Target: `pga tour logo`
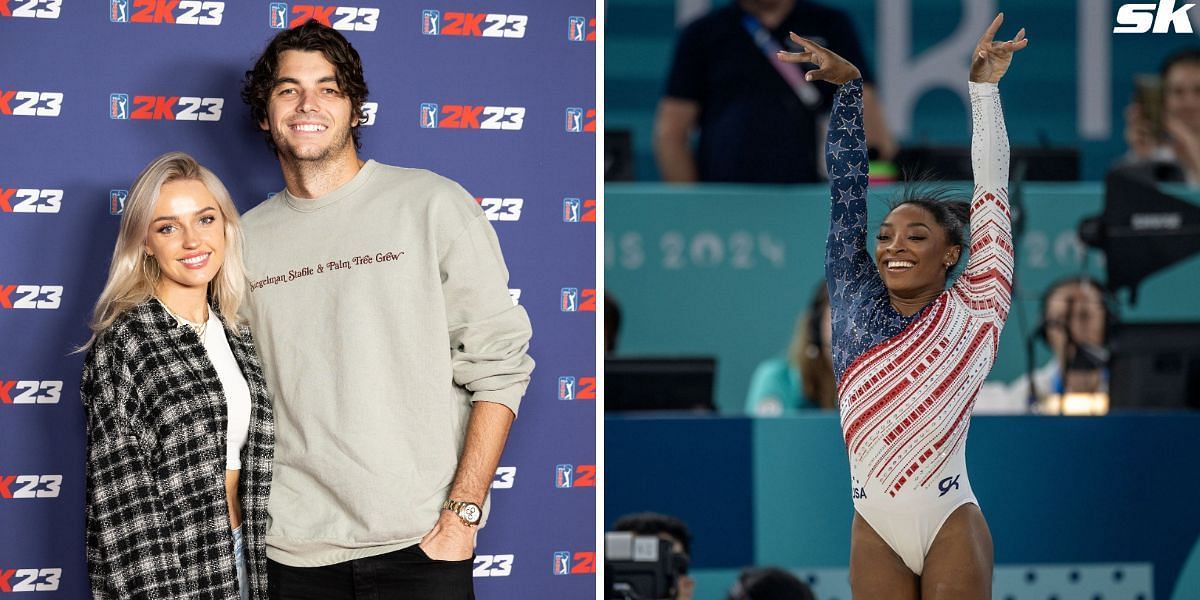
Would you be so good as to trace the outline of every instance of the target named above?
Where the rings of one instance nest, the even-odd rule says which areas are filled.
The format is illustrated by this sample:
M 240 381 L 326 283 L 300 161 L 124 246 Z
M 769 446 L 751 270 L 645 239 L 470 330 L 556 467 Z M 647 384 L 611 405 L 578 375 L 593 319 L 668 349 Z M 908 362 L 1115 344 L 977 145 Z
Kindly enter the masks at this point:
M 1192 25 L 1188 17 L 1188 11 L 1193 7 L 1195 3 L 1188 3 L 1176 8 L 1176 0 L 1159 0 L 1158 4 L 1148 3 L 1136 3 L 1124 4 L 1119 8 L 1116 18 L 1117 25 L 1113 29 L 1113 33 L 1143 33 L 1147 32 L 1156 33 L 1193 33 Z
M 287 3 L 273 2 L 269 4 L 269 26 L 273 29 L 287 29 L 288 23 L 288 7 Z
M 114 93 L 110 95 L 110 102 L 109 106 L 110 110 L 110 119 L 116 119 L 120 120 L 129 119 L 129 95 L 122 93 Z
M 571 553 L 566 551 L 558 551 L 553 553 L 553 575 L 569 575 L 571 570 Z
M 439 10 L 422 10 L 421 27 L 422 34 L 435 36 L 440 35 L 441 29 L 441 15 Z
M 563 222 L 580 222 L 581 218 L 581 202 L 579 198 L 564 198 L 563 203 Z
M 574 400 L 576 396 L 576 377 L 572 376 L 560 376 L 558 379 L 558 400 Z
M 109 193 L 109 207 L 110 215 L 120 215 L 123 213 L 124 207 L 128 194 L 128 190 L 122 189 L 112 189 Z
M 565 128 L 567 132 L 578 133 L 583 131 L 583 126 L 584 112 L 582 108 L 574 107 L 568 107 L 565 112 Z

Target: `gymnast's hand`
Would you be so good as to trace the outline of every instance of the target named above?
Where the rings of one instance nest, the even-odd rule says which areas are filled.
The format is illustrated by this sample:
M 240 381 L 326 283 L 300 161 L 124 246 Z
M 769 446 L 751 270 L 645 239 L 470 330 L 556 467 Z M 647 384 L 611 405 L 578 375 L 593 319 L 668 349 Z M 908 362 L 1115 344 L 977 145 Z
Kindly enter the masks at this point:
M 1027 46 L 1029 40 L 1025 38 L 1025 31 L 1022 27 L 1011 41 L 995 42 L 993 38 L 1003 22 L 1003 13 L 999 13 L 981 37 L 975 48 L 970 69 L 970 81 L 977 83 L 998 83 L 1010 66 L 1013 54 Z
M 803 52 L 792 52 L 780 51 L 777 55 L 778 59 L 784 62 L 797 63 L 809 63 L 816 64 L 819 68 L 807 72 L 805 76 L 808 81 L 822 80 L 839 85 L 861 77 L 859 69 L 835 53 L 813 42 L 794 33 L 790 33 L 791 39 L 805 48 Z

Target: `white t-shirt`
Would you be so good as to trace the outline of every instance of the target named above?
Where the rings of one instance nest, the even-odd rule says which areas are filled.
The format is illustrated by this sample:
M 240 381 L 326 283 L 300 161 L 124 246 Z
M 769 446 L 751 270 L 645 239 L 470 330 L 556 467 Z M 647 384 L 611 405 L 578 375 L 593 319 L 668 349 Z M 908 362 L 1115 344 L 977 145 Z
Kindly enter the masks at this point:
M 210 310 L 203 342 L 209 357 L 217 373 L 226 398 L 227 414 L 227 439 L 226 468 L 232 470 L 241 470 L 240 454 L 248 436 L 250 416 L 250 395 L 247 383 L 234 357 L 221 322 L 216 316 L 214 311 Z

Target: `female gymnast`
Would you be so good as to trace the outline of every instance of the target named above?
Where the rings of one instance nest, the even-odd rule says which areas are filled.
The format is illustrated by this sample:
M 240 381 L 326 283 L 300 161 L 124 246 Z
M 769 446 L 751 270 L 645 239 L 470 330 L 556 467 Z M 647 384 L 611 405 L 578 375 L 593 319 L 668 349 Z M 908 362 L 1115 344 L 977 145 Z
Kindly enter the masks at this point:
M 832 308 L 833 352 L 843 433 L 849 455 L 855 516 L 852 527 L 850 577 L 855 598 L 970 599 L 990 597 L 993 554 L 990 532 L 971 489 L 965 469 L 965 443 L 975 396 L 992 366 L 1010 303 L 1013 256 L 1007 188 L 1009 149 L 997 87 L 1015 52 L 1027 46 L 1023 28 L 1011 41 L 992 41 L 1004 18 L 1000 13 L 979 40 L 971 60 L 969 90 L 972 115 L 972 158 L 975 183 L 970 205 L 910 195 L 893 206 L 878 230 L 874 261 L 867 250 L 867 153 L 862 124 L 862 83 L 858 69 L 834 53 L 793 34 L 806 51 L 778 55 L 785 62 L 817 64 L 805 77 L 839 85 L 828 129 L 826 155 L 832 195 L 832 215 L 826 250 L 826 276 Z M 948 273 L 959 263 L 968 212 L 970 237 L 968 265 L 951 287 L 946 288 Z

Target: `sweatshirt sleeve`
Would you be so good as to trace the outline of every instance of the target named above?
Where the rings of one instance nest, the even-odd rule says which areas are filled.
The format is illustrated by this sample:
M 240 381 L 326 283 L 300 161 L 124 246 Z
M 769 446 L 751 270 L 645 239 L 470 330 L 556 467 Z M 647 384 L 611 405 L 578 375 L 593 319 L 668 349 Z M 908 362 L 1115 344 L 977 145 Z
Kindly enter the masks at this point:
M 470 221 L 439 260 L 449 331 L 451 359 L 454 381 L 472 393 L 472 401 L 494 402 L 506 406 L 516 415 L 534 366 L 528 351 L 532 330 L 526 311 L 512 301 L 508 291 L 508 273 L 495 232 L 484 214 L 479 213 Z

